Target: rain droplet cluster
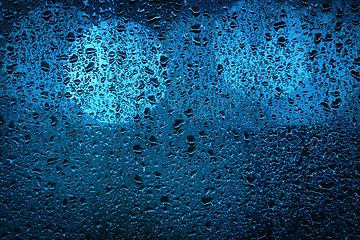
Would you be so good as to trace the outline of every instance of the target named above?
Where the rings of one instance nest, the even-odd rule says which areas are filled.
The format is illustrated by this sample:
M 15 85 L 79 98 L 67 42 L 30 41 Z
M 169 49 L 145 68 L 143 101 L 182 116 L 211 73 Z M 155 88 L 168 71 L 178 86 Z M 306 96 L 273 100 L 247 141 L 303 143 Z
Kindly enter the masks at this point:
M 239 121 L 247 122 L 248 126 L 282 124 L 288 125 L 297 124 L 302 125 L 323 123 L 327 121 L 341 121 L 345 122 L 359 120 L 358 98 L 359 92 L 358 42 L 353 40 L 358 38 L 356 15 L 351 18 L 343 18 L 344 14 L 336 14 L 336 7 L 304 14 L 306 7 L 300 8 L 292 7 L 290 2 L 279 8 L 274 8 L 272 3 L 259 4 L 255 3 L 238 2 L 221 14 L 212 14 L 192 10 L 189 15 L 175 21 L 168 32 L 166 42 L 169 47 L 175 77 L 182 80 L 177 82 L 177 91 L 171 90 L 170 99 L 175 103 L 183 101 L 184 108 L 190 108 L 200 116 L 234 118 Z M 320 8 L 320 5 L 308 4 L 308 9 Z M 344 7 L 337 3 L 339 12 Z M 179 46 L 180 51 L 175 51 L 174 45 Z M 249 111 L 260 114 L 248 115 Z M 190 96 L 184 100 L 181 96 Z
M 74 8 L 64 8 L 57 4 L 56 6 L 39 8 L 29 14 L 22 16 L 15 22 L 11 32 L 8 32 L 5 36 L 6 43 L 3 47 L 4 57 L 3 76 L 5 84 L 2 93 L 6 99 L 14 99 L 15 103 L 12 106 L 12 117 L 16 116 L 21 117 L 22 113 L 17 111 L 25 108 L 36 109 L 63 108 L 67 105 L 66 100 L 65 88 L 69 72 L 66 66 L 70 56 L 68 51 L 77 36 L 82 34 L 85 25 L 89 25 L 89 19 L 80 12 Z
M 276 0 L 216 1 L 84 1 L 68 4 L 43 5 L 41 0 L 19 1 L 2 0 L 0 7 L 0 239 L 332 239 L 359 239 L 360 139 L 359 123 L 360 85 L 359 4 L 355 1 L 280 1 Z
M 85 30 L 83 38 L 78 39 L 70 51 L 72 54 L 69 58 L 70 79 L 68 85 L 68 90 L 71 94 L 74 100 L 92 117 L 100 121 L 105 122 L 115 123 L 132 121 L 135 115 L 142 114 L 146 108 L 150 109 L 163 97 L 165 92 L 164 77 L 166 73 L 160 61 L 163 57 L 160 42 L 154 38 L 151 33 L 139 24 L 120 21 L 101 22 L 98 27 L 95 25 Z

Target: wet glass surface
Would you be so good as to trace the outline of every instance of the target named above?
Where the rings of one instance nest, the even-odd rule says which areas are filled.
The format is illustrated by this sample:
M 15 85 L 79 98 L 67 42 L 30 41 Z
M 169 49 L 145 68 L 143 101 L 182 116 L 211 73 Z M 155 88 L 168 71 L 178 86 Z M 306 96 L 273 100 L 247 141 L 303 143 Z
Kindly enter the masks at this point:
M 359 129 L 360 83 L 359 3 L 355 1 L 267 1 L 263 0 L 245 1 L 115 1 L 111 0 L 91 1 L 4 1 L 0 1 L 0 176 L 0 238 L 5 239 L 318 239 L 359 239 L 360 139 Z

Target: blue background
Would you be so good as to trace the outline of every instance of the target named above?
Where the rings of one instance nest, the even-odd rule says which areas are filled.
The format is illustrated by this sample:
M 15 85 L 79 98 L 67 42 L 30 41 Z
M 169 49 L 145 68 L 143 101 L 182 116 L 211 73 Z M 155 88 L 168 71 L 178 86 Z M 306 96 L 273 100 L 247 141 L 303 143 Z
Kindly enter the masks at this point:
M 109 0 L 61 3 L 34 1 L 1 1 L 0 70 L 1 75 L 0 122 L 1 135 L 0 188 L 0 237 L 5 239 L 359 239 L 360 164 L 359 121 L 360 88 L 359 3 L 347 1 L 189 1 L 130 1 L 118 2 Z M 154 63 L 162 72 L 159 82 L 161 91 L 157 100 L 133 96 L 131 101 L 150 104 L 139 106 L 129 119 L 113 122 L 101 121 L 84 113 L 84 107 L 73 99 L 68 87 L 75 79 L 70 79 L 72 54 L 83 56 L 81 52 L 73 52 L 74 44 L 85 40 L 91 27 L 100 23 L 117 21 L 140 24 L 161 46 L 161 60 Z M 150 74 L 145 65 L 139 67 L 139 73 Z M 152 84 L 148 77 L 145 84 Z

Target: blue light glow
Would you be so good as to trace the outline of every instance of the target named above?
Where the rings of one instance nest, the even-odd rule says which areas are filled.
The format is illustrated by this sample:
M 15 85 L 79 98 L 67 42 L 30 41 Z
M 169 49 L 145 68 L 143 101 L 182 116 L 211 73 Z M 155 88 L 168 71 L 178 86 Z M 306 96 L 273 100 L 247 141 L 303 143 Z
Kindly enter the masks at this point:
M 160 65 L 160 58 L 162 55 L 162 48 L 158 40 L 147 30 L 139 24 L 132 22 L 126 22 L 120 21 L 102 21 L 98 24 L 94 24 L 85 31 L 84 38 L 77 40 L 70 52 L 77 60 L 69 63 L 70 73 L 70 82 L 68 85 L 68 91 L 72 94 L 73 98 L 86 113 L 100 122 L 121 123 L 131 121 L 136 114 L 141 114 L 145 108 L 153 108 L 158 101 L 164 96 L 163 73 L 164 69 Z
M 67 51 L 72 44 L 71 39 L 65 38 L 69 33 L 73 33 L 75 26 L 78 28 L 90 24 L 90 20 L 75 8 L 64 9 L 58 5 L 54 5 L 50 7 L 39 8 L 22 17 L 14 25 L 13 29 L 8 36 L 9 40 L 6 44 L 5 49 L 10 50 L 4 57 L 5 64 L 4 69 L 6 74 L 4 76 L 8 81 L 3 93 L 10 97 L 19 98 L 24 101 L 24 106 L 31 111 L 37 111 L 38 109 L 51 108 L 57 109 L 57 111 L 66 111 L 66 107 L 68 103 L 67 99 L 61 96 L 65 94 L 65 87 L 64 80 L 68 76 L 63 64 L 68 57 Z

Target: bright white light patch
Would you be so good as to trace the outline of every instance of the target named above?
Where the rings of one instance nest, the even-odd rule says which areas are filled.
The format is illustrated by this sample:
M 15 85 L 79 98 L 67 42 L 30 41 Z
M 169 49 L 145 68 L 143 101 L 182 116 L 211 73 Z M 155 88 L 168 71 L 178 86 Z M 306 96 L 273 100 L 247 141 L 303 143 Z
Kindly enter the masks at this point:
M 162 52 L 162 48 L 158 40 L 147 30 L 139 24 L 132 22 L 114 21 L 104 22 L 94 25 L 85 31 L 84 37 L 77 40 L 70 52 L 71 54 L 69 62 L 70 74 L 70 81 L 68 85 L 68 90 L 74 99 L 85 112 L 95 119 L 101 122 L 121 123 L 130 121 L 134 116 L 143 112 L 145 108 L 152 108 L 163 97 L 165 89 L 163 75 L 164 70 L 160 64 L 160 60 Z

